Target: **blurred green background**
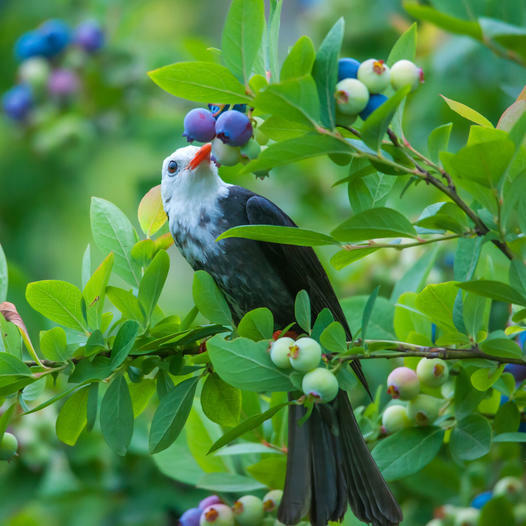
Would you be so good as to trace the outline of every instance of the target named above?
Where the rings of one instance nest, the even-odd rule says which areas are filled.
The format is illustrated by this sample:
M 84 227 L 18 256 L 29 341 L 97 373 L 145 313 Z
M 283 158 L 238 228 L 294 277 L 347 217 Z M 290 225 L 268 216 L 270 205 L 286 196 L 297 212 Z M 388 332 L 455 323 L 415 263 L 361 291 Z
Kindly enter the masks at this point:
M 229 3 L 225 0 L 45 0 L 0 0 L 0 92 L 5 92 L 16 82 L 17 66 L 12 47 L 19 36 L 49 18 L 60 18 L 73 26 L 89 17 L 98 20 L 106 32 L 107 44 L 91 61 L 82 79 L 81 89 L 69 105 L 26 130 L 0 115 L 0 240 L 10 264 L 9 300 L 16 304 L 36 340 L 46 322 L 25 303 L 24 292 L 27 282 L 42 279 L 63 279 L 79 285 L 82 255 L 90 239 L 89 218 L 90 196 L 98 196 L 116 203 L 137 225 L 136 210 L 142 195 L 159 182 L 162 159 L 185 142 L 181 135 L 183 114 L 192 106 L 161 91 L 147 78 L 147 71 L 175 61 L 199 59 L 209 46 L 219 46 L 221 30 Z M 196 491 L 164 475 L 146 453 L 146 417 L 138 419 L 131 452 L 125 459 L 113 456 L 98 433 L 86 434 L 74 449 L 59 443 L 53 433 L 54 407 L 20 421 L 21 458 L 12 464 L 0 464 L 0 525 L 154 525 L 176 524 L 178 514 L 197 499 Z M 417 63 L 425 69 L 426 82 L 408 101 L 405 120 L 406 133 L 415 146 L 425 149 L 428 133 L 439 124 L 454 122 L 452 144 L 454 149 L 466 138 L 469 125 L 446 107 L 439 94 L 470 105 L 496 123 L 503 110 L 512 103 L 524 82 L 524 71 L 468 38 L 447 34 L 428 24 L 420 25 Z M 285 0 L 281 28 L 281 56 L 302 33 L 310 35 L 316 46 L 340 15 L 347 21 L 344 54 L 361 60 L 372 57 L 385 58 L 396 39 L 412 22 L 398 0 Z M 348 172 L 323 158 L 275 170 L 270 178 L 260 181 L 251 176 L 238 177 L 224 170 L 225 179 L 248 187 L 274 200 L 302 226 L 326 232 L 350 214 L 346 186 L 330 187 Z M 381 252 L 338 272 L 327 268 L 341 296 L 369 293 L 379 283 L 381 295 L 388 296 L 394 284 L 423 252 L 416 250 Z M 160 303 L 166 311 L 182 313 L 191 306 L 190 269 L 172 247 L 172 269 Z M 416 218 L 424 206 L 439 199 L 434 189 L 414 185 L 399 199 L 404 182 L 388 203 Z M 451 278 L 452 247 L 443 246 L 431 282 Z M 521 24 L 513 10 L 503 13 L 499 2 L 477 2 L 490 14 Z M 438 2 L 463 17 L 457 2 Z M 320 251 L 326 262 L 333 250 Z M 370 372 L 381 380 L 383 371 Z

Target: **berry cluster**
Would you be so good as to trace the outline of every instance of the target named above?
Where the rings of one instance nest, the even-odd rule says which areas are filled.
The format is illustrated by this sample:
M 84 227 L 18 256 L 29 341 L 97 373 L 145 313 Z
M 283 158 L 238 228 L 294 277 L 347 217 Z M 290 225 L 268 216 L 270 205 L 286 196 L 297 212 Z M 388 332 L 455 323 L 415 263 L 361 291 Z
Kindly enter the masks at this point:
M 232 106 L 225 104 L 208 104 L 209 109 L 201 108 L 195 108 L 188 112 L 184 119 L 184 135 L 188 141 L 212 142 L 212 158 L 218 165 L 233 166 L 241 162 L 246 162 L 257 157 L 261 150 L 261 145 L 265 145 L 269 138 L 256 128 L 262 121 L 256 118 L 251 118 L 250 112 L 246 114 L 247 109 L 245 104 L 237 104 Z
M 289 337 L 281 337 L 272 343 L 270 349 L 270 356 L 273 363 L 278 367 L 282 369 L 292 369 L 304 375 L 301 384 L 304 394 L 316 402 L 320 402 L 324 403 L 332 401 L 337 395 L 339 388 L 338 380 L 334 374 L 326 368 L 319 367 L 322 356 L 322 352 L 321 347 L 318 342 L 309 337 L 302 337 L 296 340 Z
M 196 508 L 192 508 L 184 512 L 179 520 L 179 526 L 232 526 L 236 525 L 241 526 L 278 526 L 282 524 L 274 517 L 281 501 L 283 491 L 279 490 L 271 490 L 261 499 L 252 495 L 246 495 L 239 498 L 232 506 L 228 506 L 221 498 L 216 495 L 210 496 L 202 500 Z
M 398 367 L 391 372 L 387 380 L 387 392 L 395 399 L 402 401 L 391 404 L 384 411 L 382 417 L 383 430 L 388 434 L 396 432 L 415 424 L 421 426 L 431 425 L 439 415 L 440 408 L 443 404 L 443 400 L 427 394 L 420 394 L 420 385 L 430 388 L 436 388 L 444 386 L 449 376 L 449 372 L 446 362 L 438 358 L 434 359 L 423 358 L 419 362 L 415 371 L 407 367 Z
M 361 63 L 352 58 L 341 58 L 338 64 L 338 82 L 335 93 L 338 124 L 351 125 L 358 116 L 365 120 L 380 106 L 387 100 L 387 96 L 382 93 L 391 85 L 393 89 L 397 90 L 409 84 L 414 92 L 417 88 L 419 83 L 423 81 L 423 70 L 407 59 L 396 62 L 390 69 L 383 60 L 369 59 Z
M 35 30 L 24 33 L 15 43 L 14 52 L 20 63 L 18 71 L 18 83 L 3 95 L 2 104 L 5 114 L 11 119 L 19 123 L 27 123 L 39 104 L 43 105 L 46 100 L 46 96 L 61 105 L 79 90 L 81 82 L 78 68 L 72 67 L 83 61 L 78 59 L 78 54 L 90 55 L 98 51 L 104 44 L 104 33 L 96 21 L 85 21 L 73 30 L 62 20 L 54 19 L 46 21 Z

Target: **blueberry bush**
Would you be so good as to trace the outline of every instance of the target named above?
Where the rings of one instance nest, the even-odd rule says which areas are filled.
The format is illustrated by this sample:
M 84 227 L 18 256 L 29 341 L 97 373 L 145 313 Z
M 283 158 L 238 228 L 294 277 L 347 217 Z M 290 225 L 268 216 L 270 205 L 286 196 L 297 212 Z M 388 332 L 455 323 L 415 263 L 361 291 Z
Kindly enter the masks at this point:
M 147 445 L 161 473 L 214 495 L 178 511 L 181 526 L 274 524 L 286 462 L 286 407 L 292 404 L 312 405 L 332 400 L 338 388 L 359 392 L 349 365 L 356 360 L 386 373 L 371 400 L 359 393 L 356 416 L 377 463 L 403 505 L 406 525 L 455 526 L 526 523 L 523 445 L 526 440 L 526 364 L 524 357 L 526 326 L 526 90 L 495 123 L 465 103 L 445 97 L 439 102 L 471 123 L 466 141 L 458 150 L 448 147 L 453 125 L 446 122 L 429 133 L 426 150 L 414 146 L 404 122 L 404 107 L 423 80 L 416 58 L 417 24 L 404 31 L 384 59 L 357 60 L 341 56 L 345 20 L 337 20 L 317 50 L 308 36 L 299 38 L 280 65 L 277 51 L 282 1 L 272 0 L 266 17 L 263 0 L 233 0 L 223 30 L 221 49 L 209 53 L 206 60 L 174 63 L 149 72 L 152 81 L 169 93 L 198 105 L 184 118 L 184 135 L 189 141 L 212 142 L 212 153 L 223 175 L 272 177 L 274 169 L 326 155 L 347 173 L 333 185 L 347 187 L 349 214 L 329 232 L 300 228 L 258 225 L 233 228 L 217 238 L 240 237 L 278 243 L 333 249 L 330 265 L 338 272 L 361 259 L 423 246 L 422 256 L 397 281 L 389 297 L 381 295 L 378 287 L 367 295 L 340 298 L 355 338 L 347 342 L 343 328 L 326 309 L 312 321 L 308 294 L 303 291 L 296 297 L 294 321 L 303 333 L 297 337 L 286 327 L 275 328 L 272 313 L 264 306 L 247 313 L 236 327 L 227 303 L 208 273 L 196 271 L 191 286 L 194 306 L 185 313 L 164 311 L 158 302 L 171 265 L 167 250 L 173 244 L 157 185 L 144 196 L 137 210 L 141 233 L 114 203 L 93 197 L 90 212 L 92 239 L 82 258 L 81 286 L 58 280 L 34 281 L 25 290 L 28 304 L 54 324 L 33 340 L 16 305 L 9 301 L 7 260 L 0 248 L 0 459 L 18 463 L 26 453 L 17 445 L 17 430 L 35 413 L 57 408 L 55 435 L 69 447 L 98 428 L 115 456 L 129 454 L 137 420 L 148 414 Z M 479 41 L 503 58 L 525 65 L 523 29 L 488 17 L 468 23 L 422 4 L 406 3 L 408 13 Z M 404 213 L 404 196 L 432 186 L 440 198 L 415 214 Z M 454 247 L 452 279 L 430 282 L 440 246 Z M 349 512 L 345 525 L 359 524 Z M 402 205 L 389 206 L 396 195 Z M 301 393 L 289 402 L 288 392 Z

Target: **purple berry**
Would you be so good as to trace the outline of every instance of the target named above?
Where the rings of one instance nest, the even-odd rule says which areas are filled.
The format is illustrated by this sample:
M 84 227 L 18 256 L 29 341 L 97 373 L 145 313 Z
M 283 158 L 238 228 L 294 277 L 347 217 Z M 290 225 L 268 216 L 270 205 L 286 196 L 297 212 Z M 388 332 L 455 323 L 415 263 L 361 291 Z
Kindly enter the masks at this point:
M 387 101 L 387 97 L 382 94 L 371 94 L 367 105 L 364 110 L 360 113 L 360 117 L 365 120 L 379 107 L 385 102 Z
M 199 510 L 203 510 L 209 506 L 216 504 L 221 504 L 224 502 L 223 501 L 220 497 L 216 495 L 212 495 L 200 501 L 199 506 Z
M 179 520 L 179 526 L 199 526 L 202 511 L 198 508 L 191 508 L 183 513 Z
M 49 45 L 43 35 L 36 31 L 31 31 L 22 34 L 16 42 L 14 49 L 16 57 L 20 60 L 25 60 L 25 59 L 37 56 L 48 56 L 50 53 Z
M 250 119 L 244 114 L 238 111 L 230 110 L 220 115 L 217 120 L 215 129 L 218 137 L 226 144 L 233 146 L 244 146 L 252 136 L 253 131 Z
M 104 32 L 98 23 L 93 20 L 89 20 L 82 23 L 75 29 L 74 42 L 86 51 L 86 52 L 91 53 L 98 51 L 104 45 L 105 39 Z
M 51 73 L 48 82 L 48 89 L 51 94 L 59 96 L 67 96 L 77 91 L 79 84 L 78 76 L 72 71 L 67 69 L 57 69 Z
M 471 507 L 476 509 L 480 509 L 491 499 L 493 494 L 492 491 L 485 491 L 475 496 L 471 503 Z
M 216 133 L 215 128 L 216 122 L 212 113 L 208 110 L 201 108 L 196 108 L 187 113 L 184 119 L 184 131 L 183 136 L 187 137 L 188 143 L 196 140 L 200 142 L 209 142 L 214 138 Z
M 2 100 L 2 104 L 4 111 L 9 118 L 18 121 L 24 120 L 27 116 L 33 104 L 33 99 L 32 92 L 29 86 L 25 84 L 20 84 L 15 86 L 3 95 Z
M 338 63 L 338 81 L 348 78 L 357 78 L 358 70 L 360 66 L 360 62 L 355 59 L 351 58 L 341 58 Z
M 505 367 L 505 371 L 511 373 L 514 377 L 516 381 L 520 383 L 521 382 L 526 379 L 526 367 L 525 365 L 515 364 L 507 364 Z
M 70 30 L 67 24 L 61 20 L 53 19 L 45 22 L 37 29 L 38 33 L 42 35 L 47 43 L 48 49 L 46 56 L 54 56 L 64 50 L 71 40 Z

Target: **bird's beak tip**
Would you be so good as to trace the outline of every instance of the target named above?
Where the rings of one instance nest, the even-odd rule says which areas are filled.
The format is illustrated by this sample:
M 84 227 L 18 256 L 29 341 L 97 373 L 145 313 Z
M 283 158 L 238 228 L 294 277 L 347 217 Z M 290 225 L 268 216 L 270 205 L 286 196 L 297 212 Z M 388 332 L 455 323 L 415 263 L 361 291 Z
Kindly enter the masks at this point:
M 211 143 L 206 143 L 199 149 L 189 163 L 189 168 L 193 170 L 199 166 L 202 162 L 206 160 L 206 161 L 210 162 L 211 149 L 212 147 Z

